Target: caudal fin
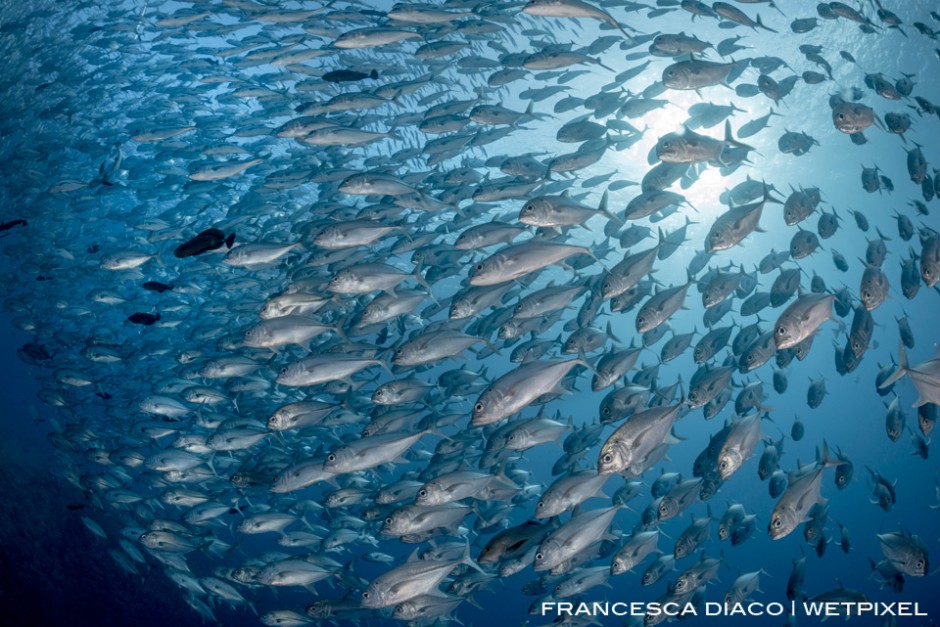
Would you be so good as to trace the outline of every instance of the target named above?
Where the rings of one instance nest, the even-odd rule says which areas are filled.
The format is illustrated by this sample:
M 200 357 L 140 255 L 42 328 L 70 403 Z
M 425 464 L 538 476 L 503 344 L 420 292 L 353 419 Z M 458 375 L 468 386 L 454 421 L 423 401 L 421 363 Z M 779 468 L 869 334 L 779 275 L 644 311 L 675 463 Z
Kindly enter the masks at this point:
M 754 150 L 753 147 L 734 138 L 730 126 L 730 121 L 726 120 L 725 125 L 724 143 L 729 146 L 740 148 L 750 151 Z
M 908 362 L 905 349 L 903 342 L 899 344 L 899 363 L 897 369 L 883 382 L 878 386 L 881 390 L 893 384 L 901 378 L 907 373 L 908 366 Z

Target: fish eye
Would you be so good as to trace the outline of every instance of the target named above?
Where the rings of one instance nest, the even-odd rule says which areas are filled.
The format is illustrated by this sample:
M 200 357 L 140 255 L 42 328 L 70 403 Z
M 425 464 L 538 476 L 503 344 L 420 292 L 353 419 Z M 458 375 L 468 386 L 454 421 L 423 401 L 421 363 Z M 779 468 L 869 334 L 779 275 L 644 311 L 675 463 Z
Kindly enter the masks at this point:
M 393 519 L 391 517 L 387 517 L 385 520 L 385 523 L 389 525 L 390 525 L 393 523 Z
M 539 509 L 544 508 L 544 504 L 541 500 L 537 505 L 537 509 L 538 507 Z
M 370 593 L 368 592 L 363 592 L 362 594 L 362 598 L 364 599 L 368 599 L 370 597 Z
M 478 265 L 474 268 L 478 271 L 481 271 L 483 268 L 484 267 L 483 264 L 476 264 Z
M 418 493 L 419 496 L 421 497 L 425 497 L 428 495 L 428 491 L 425 489 L 421 489 Z
M 288 370 L 288 368 L 286 367 L 282 367 L 280 372 L 282 373 L 280 374 L 286 374 Z
M 775 519 L 772 523 L 775 529 L 776 528 L 780 528 L 780 527 L 782 524 L 781 520 L 779 519 Z
M 603 456 L 603 460 L 602 461 L 606 464 L 608 464 L 612 462 L 612 455 L 609 453 Z
M 783 326 L 779 327 L 777 331 L 778 335 L 784 335 L 786 332 L 786 330 Z
M 484 406 L 483 404 L 478 402 L 474 407 L 474 411 L 478 412 L 478 413 L 483 411 L 484 410 Z
M 333 462 L 336 460 L 336 456 L 333 454 L 329 454 L 331 455 L 328 455 L 327 459 L 329 462 Z
M 604 415 L 608 415 L 612 412 L 611 411 L 609 407 L 604 407 L 602 411 L 602 412 Z
M 540 552 L 535 555 L 535 559 L 540 561 L 544 559 L 544 554 L 541 552 Z
M 837 116 L 839 120 L 843 120 L 845 117 L 846 116 L 842 113 L 839 113 Z

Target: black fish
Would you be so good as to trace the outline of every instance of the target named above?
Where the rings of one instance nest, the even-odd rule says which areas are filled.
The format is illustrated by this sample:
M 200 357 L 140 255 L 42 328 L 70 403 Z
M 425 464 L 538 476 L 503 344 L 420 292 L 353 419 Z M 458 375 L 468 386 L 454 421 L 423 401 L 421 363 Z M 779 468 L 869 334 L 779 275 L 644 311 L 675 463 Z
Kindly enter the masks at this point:
M 66 508 L 73 511 L 84 509 L 87 506 L 83 504 L 68 504 L 67 503 Z
M 0 222 L 0 231 L 5 231 L 13 228 L 17 226 L 27 226 L 27 221 L 22 219 L 16 219 L 9 222 Z
M 216 228 L 210 228 L 200 233 L 186 242 L 178 246 L 174 251 L 174 255 L 178 258 L 184 258 L 198 255 L 219 248 L 224 244 L 227 248 L 231 248 L 235 239 L 235 234 L 233 233 L 226 237 L 222 231 Z
M 20 349 L 25 355 L 37 361 L 44 361 L 52 358 L 52 356 L 44 346 L 36 343 L 26 343 Z
M 160 313 L 154 314 L 137 312 L 128 317 L 128 321 L 129 321 L 135 324 L 139 324 L 149 326 L 160 320 Z
M 322 76 L 322 80 L 330 82 L 350 82 L 363 80 L 367 78 L 375 79 L 378 78 L 378 73 L 374 68 L 371 72 L 367 73 L 350 70 L 336 70 L 328 72 Z
M 154 291 L 160 293 L 167 291 L 172 290 L 174 286 L 155 281 L 148 281 L 143 283 L 142 287 L 147 290 Z

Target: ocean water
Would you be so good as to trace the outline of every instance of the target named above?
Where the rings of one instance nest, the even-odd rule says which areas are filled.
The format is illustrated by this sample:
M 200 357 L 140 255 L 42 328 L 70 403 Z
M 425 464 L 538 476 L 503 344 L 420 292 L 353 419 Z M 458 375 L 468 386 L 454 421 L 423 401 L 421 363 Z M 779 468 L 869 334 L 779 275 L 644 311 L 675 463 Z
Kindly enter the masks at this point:
M 347 30 L 388 25 L 389 3 L 337 3 L 297 21 L 278 21 L 289 12 L 322 8 L 314 3 L 2 3 L 0 37 L 5 61 L 0 142 L 0 222 L 27 221 L 0 232 L 3 285 L 0 461 L 7 504 L 0 519 L 0 600 L 5 619 L 16 625 L 253 625 L 277 609 L 299 612 L 318 599 L 359 600 L 366 584 L 401 563 L 417 546 L 380 533 L 381 521 L 364 521 L 366 503 L 323 509 L 330 482 L 279 495 L 268 491 L 274 474 L 354 440 L 377 411 L 371 395 L 380 384 L 411 374 L 431 385 L 449 368 L 485 369 L 478 387 L 460 396 L 434 391 L 414 414 L 441 416 L 437 430 L 455 441 L 470 433 L 465 455 L 471 466 L 492 432 L 470 427 L 471 410 L 484 386 L 517 366 L 508 359 L 515 345 L 472 318 L 453 327 L 489 341 L 424 370 L 371 368 L 355 376 L 352 391 L 334 385 L 294 388 L 274 383 L 280 369 L 308 355 L 306 348 L 250 349 L 240 343 L 269 297 L 301 284 L 332 301 L 318 319 L 345 332 L 317 337 L 313 352 L 353 352 L 372 345 L 383 362 L 411 334 L 443 320 L 474 265 L 500 248 L 448 255 L 458 233 L 493 219 L 515 224 L 530 196 L 566 193 L 593 209 L 607 190 L 607 208 L 619 219 L 655 160 L 657 139 L 682 129 L 694 104 L 735 104 L 731 132 L 774 109 L 768 128 L 742 140 L 754 148 L 741 168 L 698 165 L 671 188 L 688 201 L 671 214 L 616 224 L 612 238 L 604 215 L 560 232 L 559 240 L 594 252 L 515 284 L 500 309 L 542 286 L 594 280 L 624 257 L 618 234 L 635 223 L 653 229 L 630 253 L 654 246 L 658 228 L 668 235 L 688 225 L 677 251 L 653 264 L 661 287 L 682 284 L 715 219 L 727 210 L 720 195 L 748 178 L 772 184 L 780 201 L 799 188 L 819 188 L 822 203 L 799 227 L 785 225 L 781 204 L 766 203 L 758 231 L 709 259 L 707 267 L 751 274 L 766 292 L 779 272 L 763 274 L 756 267 L 769 252 L 787 250 L 798 228 L 816 232 L 820 212 L 838 213 L 840 229 L 809 256 L 782 264 L 800 270 L 804 292 L 818 276 L 832 293 L 844 287 L 857 305 L 869 240 L 885 235 L 888 298 L 874 310 L 871 343 L 854 372 L 838 375 L 834 355 L 845 347 L 853 313 L 821 324 L 808 355 L 781 368 L 789 386 L 780 394 L 773 387 L 774 359 L 750 373 L 734 372 L 730 404 L 710 421 L 696 408 L 677 420 L 667 455 L 642 474 L 640 491 L 616 517 L 610 531 L 618 547 L 640 522 L 654 480 L 664 471 L 690 478 L 696 456 L 734 415 L 734 398 L 748 383 L 763 385 L 763 437 L 784 442 L 779 467 L 788 472 L 813 461 L 824 445 L 851 458 L 855 474 L 846 488 L 836 489 L 833 469 L 823 470 L 821 495 L 828 501 L 825 550 L 805 540 L 802 526 L 778 541 L 766 533 L 776 501 L 756 471 L 764 444 L 712 495 L 660 524 L 659 549 L 668 554 L 693 517 L 720 517 L 733 502 L 756 516 L 755 531 L 738 547 L 718 540 L 716 521 L 706 542 L 653 585 L 642 587 L 640 577 L 653 558 L 577 596 L 577 600 L 654 602 L 702 553 L 723 563 L 702 600 L 718 604 L 739 574 L 763 570 L 753 602 L 783 603 L 793 561 L 805 555 L 807 599 L 844 585 L 877 602 L 917 602 L 925 617 L 897 617 L 897 624 L 932 625 L 940 615 L 935 576 L 906 577 L 900 592 L 884 586 L 869 564 L 884 559 L 877 535 L 905 528 L 935 553 L 940 528 L 935 451 L 917 455 L 917 391 L 906 376 L 884 397 L 874 383 L 880 369 L 899 359 L 898 318 L 907 317 L 916 344 L 906 352 L 912 365 L 936 356 L 938 291 L 923 285 L 912 299 L 901 292 L 901 262 L 922 252 L 920 237 L 902 240 L 895 215 L 906 215 L 923 235 L 940 228 L 936 201 L 910 179 L 907 151 L 919 146 L 934 178 L 940 121 L 923 103 L 939 103 L 937 21 L 926 2 L 883 2 L 904 24 L 889 29 L 868 1 L 858 8 L 873 21 L 869 34 L 848 18 L 822 19 L 810 33 L 793 33 L 792 20 L 819 16 L 815 2 L 734 3 L 777 33 L 692 15 L 671 3 L 645 8 L 615 1 L 602 6 L 634 35 L 682 32 L 712 44 L 737 36 L 742 49 L 722 58 L 709 47 L 709 61 L 752 63 L 731 83 L 692 91 L 654 88 L 673 58 L 648 55 L 649 40 L 635 45 L 602 20 L 527 16 L 521 3 L 446 3 L 461 28 L 398 24 L 423 37 L 364 49 L 333 49 L 284 65 L 277 55 L 324 48 Z M 277 407 L 306 398 L 343 403 L 360 421 L 345 426 L 276 432 L 241 450 L 199 452 L 207 476 L 190 484 L 163 471 L 116 461 L 130 450 L 145 460 L 171 448 L 182 434 L 205 438 L 234 423 L 264 426 Z M 436 232 L 422 250 L 431 262 L 421 266 L 433 296 L 382 328 L 354 329 L 355 316 L 379 290 L 360 297 L 328 293 L 327 281 L 351 261 L 382 261 L 411 274 L 412 256 L 391 247 Z M 458 534 L 439 533 L 433 544 L 468 542 L 475 557 L 497 530 L 529 520 L 563 450 L 560 442 L 545 442 L 510 458 L 502 469 L 519 481 L 519 495 L 508 504 L 473 502 Z M 599 161 L 571 173 L 545 172 L 530 194 L 487 204 L 470 196 L 496 178 L 503 158 L 530 154 L 544 163 L 579 146 L 555 140 L 559 127 L 581 115 L 608 126 L 609 144 Z M 360 145 L 317 147 L 275 133 L 307 105 L 358 90 L 387 94 L 377 109 L 322 114 L 335 123 L 395 135 Z M 508 578 L 495 577 L 451 614 L 465 625 L 548 625 L 556 616 L 529 614 L 542 597 L 523 594 L 524 585 L 542 575 L 530 566 Z M 429 163 L 429 142 L 441 137 L 417 130 L 430 106 L 451 100 L 494 105 L 532 113 L 505 127 L 470 122 L 452 134 L 467 138 L 452 157 Z M 231 570 L 285 556 L 325 555 L 341 567 L 309 588 L 234 581 Z M 226 245 L 199 257 L 176 258 L 173 249 L 211 226 L 236 233 L 235 248 L 254 242 L 301 245 L 273 263 L 246 268 L 225 263 Z M 357 539 L 337 549 L 282 547 L 274 534 L 247 535 L 235 529 L 242 519 L 269 509 L 298 516 L 288 531 L 358 529 Z M 562 395 L 512 415 L 514 422 L 543 412 L 577 428 L 597 422 L 606 390 L 591 392 L 591 372 L 579 367 Z M 829 99 L 835 95 L 870 106 L 878 116 L 906 112 L 913 122 L 903 138 L 873 124 L 860 146 L 834 127 Z M 388 210 L 394 200 L 338 192 L 342 179 L 365 170 L 394 175 L 442 208 Z M 334 222 L 357 217 L 402 228 L 324 263 L 311 234 Z M 504 86 L 487 85 L 488 77 L 549 43 L 568 44 L 598 60 L 559 70 L 528 70 Z M 430 433 L 394 463 L 336 480 L 372 490 L 427 469 L 440 436 Z M 777 80 L 809 70 L 828 74 L 799 50 L 817 44 L 833 75 L 818 85 L 799 80 L 779 102 L 739 87 L 758 84 L 760 58 L 777 57 L 785 63 L 770 74 Z M 633 311 L 612 312 L 606 300 L 589 324 L 606 335 L 603 348 L 586 352 L 592 366 L 605 351 L 642 344 Z M 555 102 L 614 93 L 621 103 L 647 89 L 667 104 L 635 118 L 578 106 L 558 113 Z M 139 538 L 157 519 L 184 525 L 201 547 L 175 556 L 144 547 Z M 202 525 L 185 523 L 186 508 L 165 505 L 160 494 L 181 486 L 201 492 L 229 509 Z M 667 326 L 675 333 L 706 330 L 700 293 L 694 284 Z M 248 601 L 227 601 L 209 591 L 192 592 L 169 578 L 184 565 L 192 577 L 224 580 Z M 691 348 L 656 372 L 655 390 L 678 383 L 685 393 L 696 370 Z M 248 376 L 200 377 L 202 365 L 235 355 L 257 362 Z M 173 396 L 188 408 L 182 420 L 146 415 L 137 403 L 157 394 Z M 891 82 L 911 76 L 912 96 L 890 101 L 866 86 L 864 77 L 880 73 Z M 568 339 L 584 299 L 582 295 L 537 337 Z M 785 616 L 699 617 L 682 624 L 784 625 Z M 220 393 L 217 405 L 183 401 L 183 389 L 162 393 L 179 379 Z M 897 501 L 887 512 L 874 502 L 868 467 L 893 483 Z M 817 141 L 804 156 L 781 153 L 777 141 L 785 131 L 805 132 Z M 211 163 L 260 161 L 236 175 L 212 181 L 194 180 Z M 229 481 L 236 472 L 266 459 L 272 464 L 265 481 L 240 489 Z M 468 45 L 440 59 L 417 58 L 418 47 L 443 37 Z M 130 250 L 153 257 L 135 269 L 107 270 L 106 256 Z M 319 76 L 336 69 L 377 70 L 378 78 L 328 84 Z M 886 435 L 886 407 L 897 397 L 906 428 L 895 442 Z M 339 624 L 396 624 L 390 609 L 337 618 Z M 605 508 L 626 479 L 613 475 L 584 509 Z M 866 193 L 861 180 L 863 167 L 875 167 L 894 187 Z M 754 324 L 735 296 L 730 309 L 715 326 Z M 668 333 L 642 353 L 628 377 L 657 362 Z M 605 427 L 578 467 L 595 468 L 601 445 L 623 420 Z M 827 395 L 815 410 L 806 403 L 810 380 L 823 378 Z M 760 311 L 761 332 L 770 330 L 785 306 Z M 618 74 L 648 61 L 650 65 L 622 85 L 610 85 Z M 141 139 L 146 131 L 187 129 L 162 140 Z M 642 617 L 606 617 L 598 624 L 642 624 Z M 128 321 L 134 313 L 161 314 L 152 326 Z M 373 550 L 393 556 L 391 565 L 363 560 Z M 542 359 L 578 357 L 555 344 Z M 476 173 L 475 179 L 443 178 L 461 166 Z M 852 625 L 892 624 L 885 617 L 863 616 Z M 146 280 L 174 286 L 162 294 L 141 287 Z M 789 434 L 797 416 L 806 430 L 798 443 Z M 141 425 L 169 428 L 168 436 L 150 437 Z M 848 553 L 839 548 L 841 524 L 852 538 Z M 722 139 L 722 123 L 696 132 Z M 498 512 L 505 521 L 488 527 L 478 521 Z M 834 250 L 846 257 L 847 272 L 833 265 Z M 533 91 L 554 85 L 564 89 L 545 98 Z M 206 551 L 209 536 L 232 548 Z M 82 518 L 94 520 L 106 537 L 93 534 Z M 861 231 L 852 212 L 865 216 L 871 228 Z M 723 364 L 730 346 L 707 362 Z M 610 554 L 586 567 L 610 565 Z M 798 614 L 796 625 L 820 622 Z M 407 290 L 426 289 L 407 278 Z

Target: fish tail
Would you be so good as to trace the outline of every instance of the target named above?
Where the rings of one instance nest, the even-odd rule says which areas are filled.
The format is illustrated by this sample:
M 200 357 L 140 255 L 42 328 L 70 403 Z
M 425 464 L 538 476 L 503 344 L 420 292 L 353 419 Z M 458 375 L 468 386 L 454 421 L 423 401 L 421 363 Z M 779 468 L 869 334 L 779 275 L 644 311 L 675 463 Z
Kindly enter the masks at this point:
M 824 439 L 823 442 L 823 446 L 821 456 L 817 448 L 817 461 L 823 468 L 836 466 L 842 463 L 840 460 L 831 458 L 829 452 L 828 442 Z
M 465 564 L 483 574 L 487 574 L 476 562 L 470 555 L 470 544 L 468 540 L 465 544 L 464 551 L 460 564 Z
M 883 389 L 891 385 L 907 374 L 908 365 L 908 361 L 905 348 L 903 343 L 899 343 L 899 351 L 898 355 L 899 359 L 899 363 L 897 369 L 884 382 L 880 384 L 879 388 Z
M 623 219 L 608 210 L 608 193 L 606 189 L 598 206 L 598 212 L 601 213 L 607 217 L 612 221 L 621 225 L 625 224 Z
M 775 30 L 764 25 L 762 22 L 760 15 L 758 13 L 756 20 L 756 22 L 757 26 L 772 33 L 777 33 L 779 32 Z
M 578 347 L 578 359 L 576 360 L 578 364 L 583 366 L 593 373 L 596 377 L 598 374 L 598 372 L 594 366 L 590 362 L 587 356 L 584 351 L 583 347 Z
M 725 123 L 725 135 L 724 140 L 725 144 L 740 148 L 750 151 L 755 149 L 753 147 L 738 140 L 734 138 L 731 129 L 730 125 L 730 121 L 726 120 Z
M 431 288 L 431 284 L 427 281 L 421 273 L 422 267 L 419 265 L 412 274 L 416 281 L 420 284 L 427 289 L 428 293 L 431 294 L 432 292 Z

